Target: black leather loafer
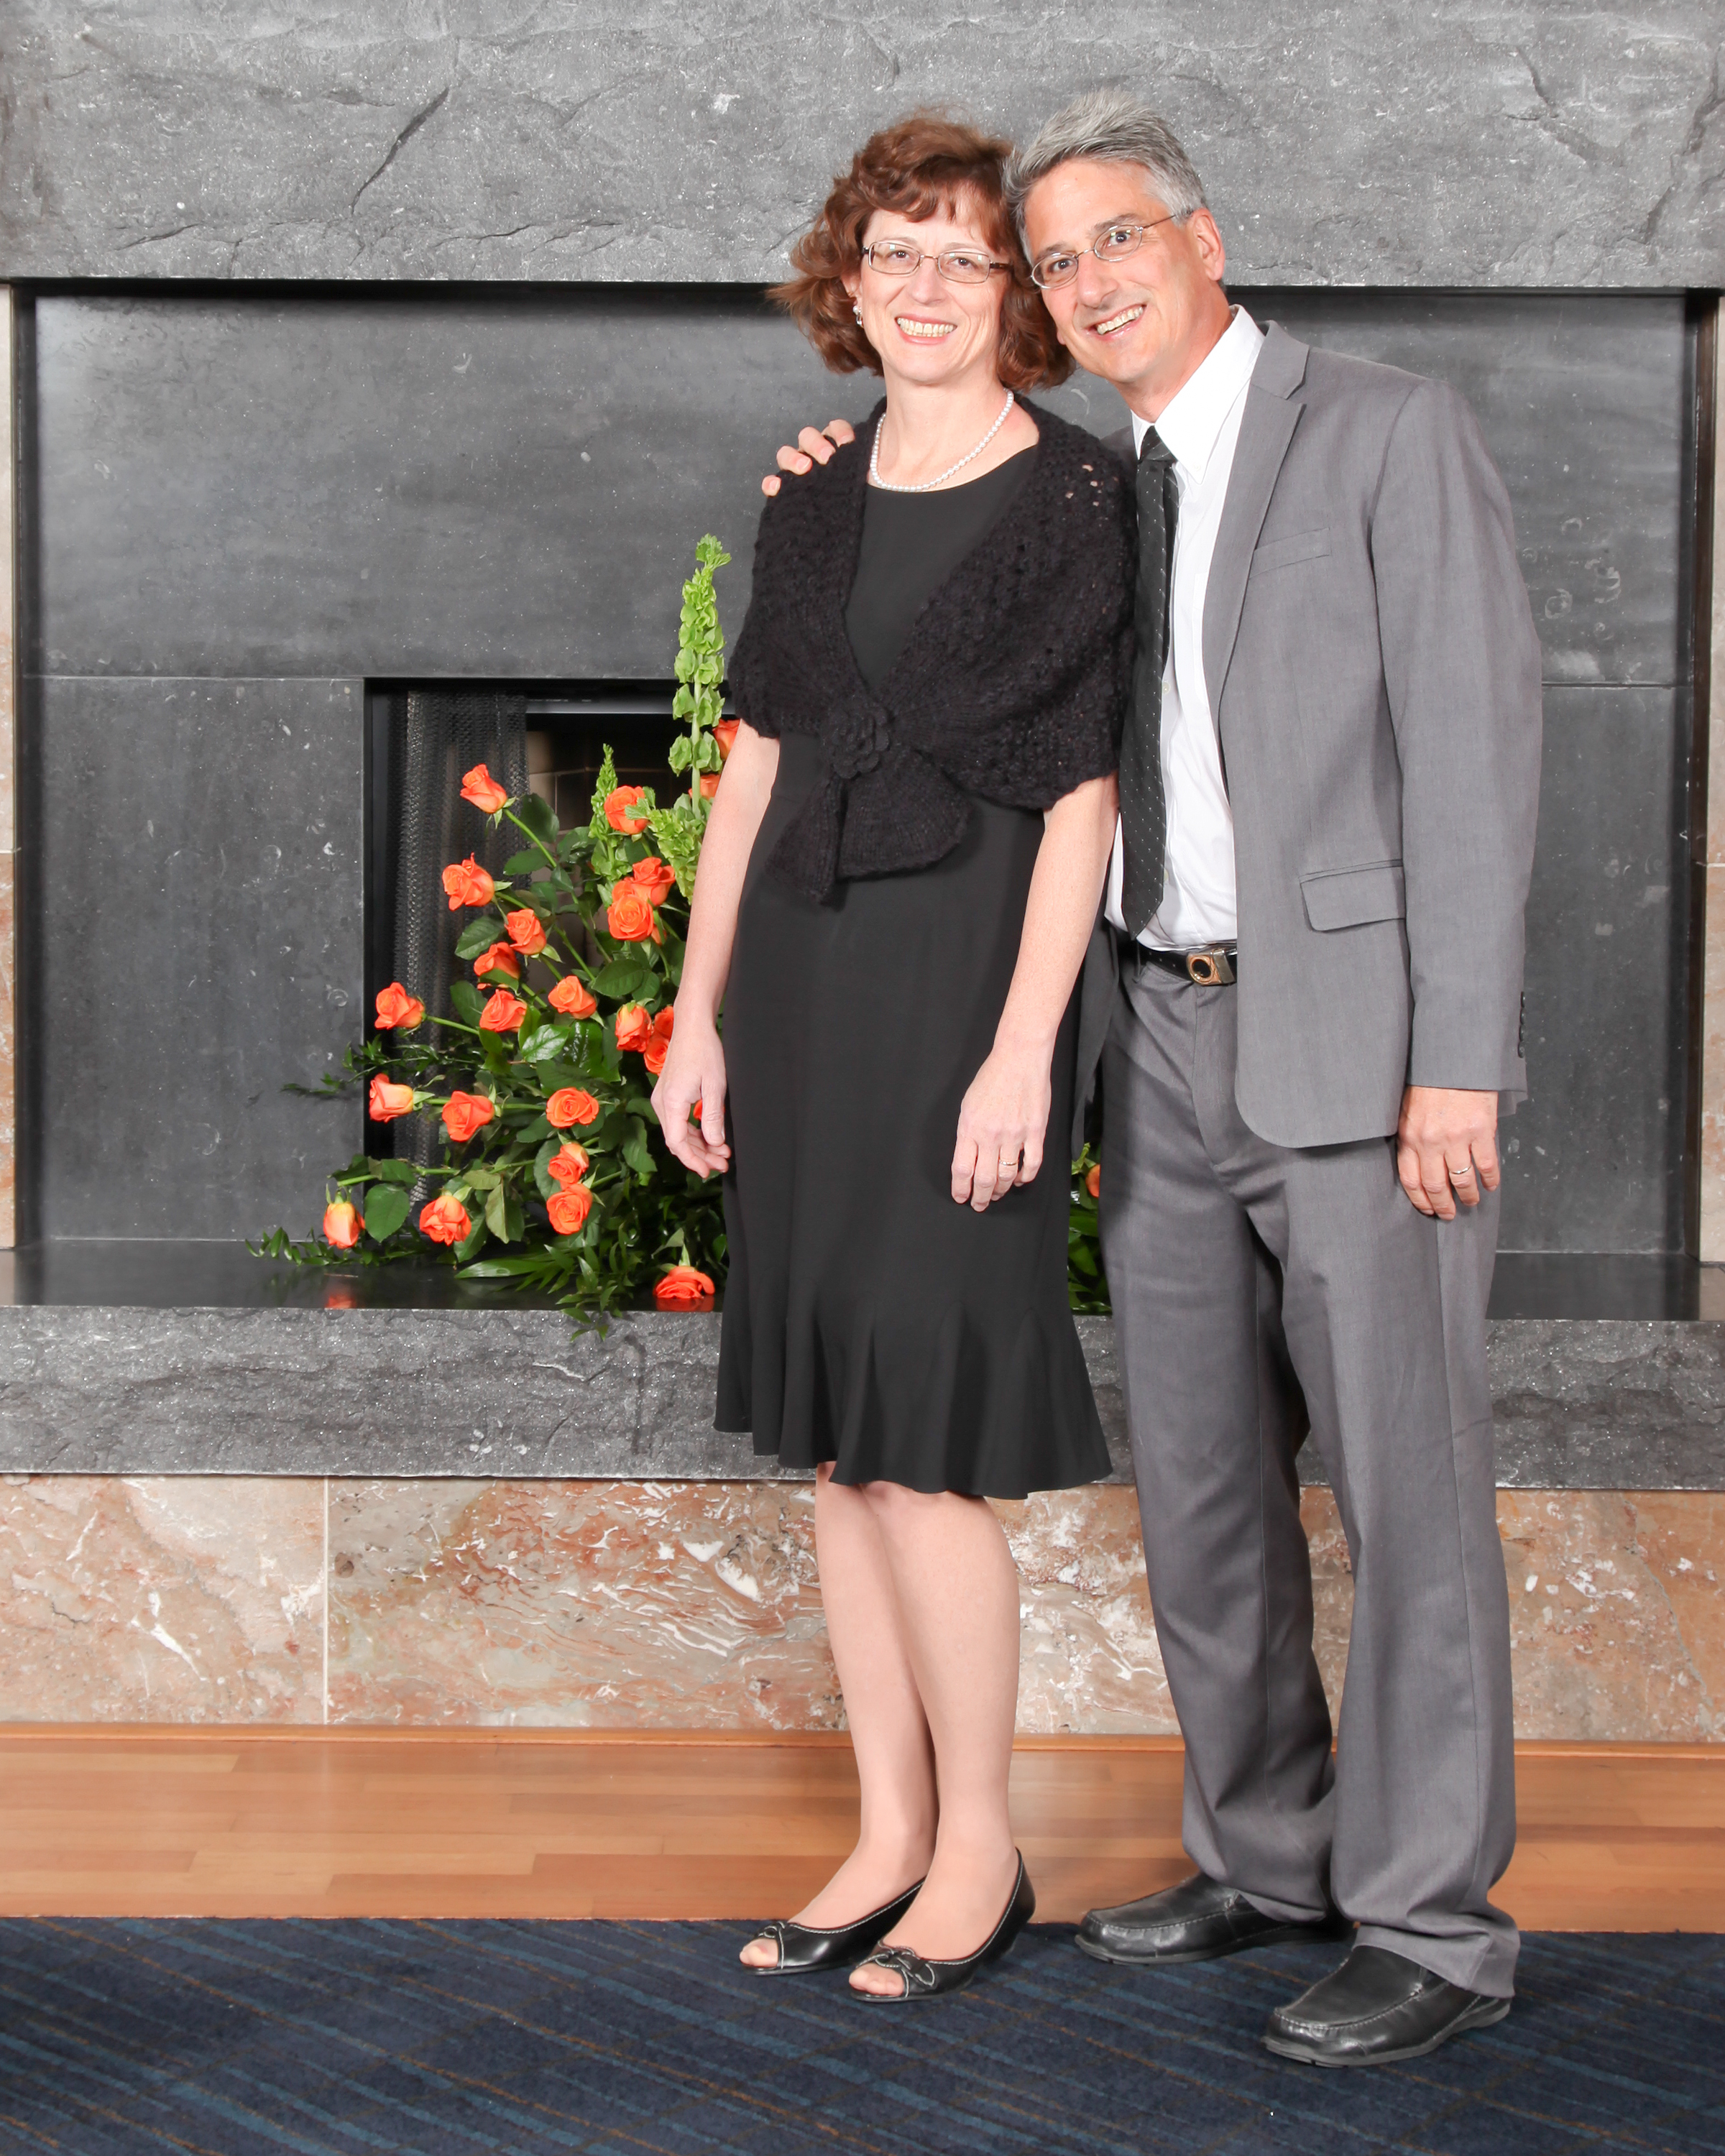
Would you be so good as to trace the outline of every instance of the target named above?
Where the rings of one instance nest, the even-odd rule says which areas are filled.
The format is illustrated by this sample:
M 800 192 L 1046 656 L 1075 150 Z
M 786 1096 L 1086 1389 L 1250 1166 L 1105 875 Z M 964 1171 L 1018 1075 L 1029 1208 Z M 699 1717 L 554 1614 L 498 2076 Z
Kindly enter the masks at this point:
M 846 1926 L 824 1928 L 803 1926 L 791 1920 L 773 1920 L 761 1927 L 755 1938 L 773 1940 L 778 1948 L 778 1959 L 774 1964 L 751 1969 L 751 1974 L 762 1977 L 788 1976 L 851 1966 L 876 1945 L 907 1911 L 923 1883 L 920 1881 L 889 1903 Z
M 896 1994 L 879 1994 L 852 1989 L 855 1995 L 869 2005 L 901 2004 L 947 1994 L 966 1987 L 983 1967 L 1004 1956 L 1034 1914 L 1035 1897 L 1020 1853 L 1013 1895 L 994 1929 L 976 1953 L 959 1958 L 931 1960 L 920 1956 L 908 1947 L 884 1947 L 858 1966 L 877 1966 L 896 1971 L 904 1980 L 905 1990 Z
M 1238 1892 L 1200 1873 L 1172 1887 L 1128 1903 L 1088 1912 L 1079 1928 L 1076 1943 L 1081 1951 L 1098 1959 L 1132 1965 L 1168 1966 L 1205 1960 L 1284 1942 L 1323 1943 L 1343 1938 L 1352 1928 L 1336 1915 L 1311 1922 L 1291 1922 L 1264 1914 Z
M 1328 2067 L 1384 2064 L 1425 2056 L 1456 2035 L 1501 2022 L 1510 2012 L 1511 1999 L 1475 1993 L 1450 1983 L 1400 1954 L 1373 1946 L 1356 1946 L 1341 1966 L 1293 2002 L 1271 2013 L 1262 2041 L 1272 2053 L 1306 2063 Z

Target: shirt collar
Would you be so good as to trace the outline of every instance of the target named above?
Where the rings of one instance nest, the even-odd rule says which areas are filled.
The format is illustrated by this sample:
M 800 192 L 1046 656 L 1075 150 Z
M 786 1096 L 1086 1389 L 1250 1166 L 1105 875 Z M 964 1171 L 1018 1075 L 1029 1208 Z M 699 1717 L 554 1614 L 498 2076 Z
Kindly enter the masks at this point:
M 1203 475 L 1226 416 L 1249 382 L 1265 338 L 1262 331 L 1243 307 L 1235 305 L 1228 327 L 1192 375 L 1170 400 L 1154 425 L 1178 465 L 1194 478 Z M 1140 452 L 1153 423 L 1133 413 L 1132 418 L 1135 451 Z

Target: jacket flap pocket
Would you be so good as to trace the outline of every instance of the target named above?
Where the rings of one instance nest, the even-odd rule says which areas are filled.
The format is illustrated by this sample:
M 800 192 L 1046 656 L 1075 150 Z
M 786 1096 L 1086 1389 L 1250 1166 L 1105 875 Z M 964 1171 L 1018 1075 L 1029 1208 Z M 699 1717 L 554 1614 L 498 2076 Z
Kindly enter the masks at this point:
M 1321 527 L 1267 541 L 1255 547 L 1250 567 L 1254 572 L 1282 568 L 1298 562 L 1328 555 L 1331 551 L 1329 527 Z
M 1401 861 L 1388 861 L 1348 869 L 1317 872 L 1301 877 L 1301 889 L 1309 923 L 1315 931 L 1328 931 L 1405 916 L 1404 872 Z

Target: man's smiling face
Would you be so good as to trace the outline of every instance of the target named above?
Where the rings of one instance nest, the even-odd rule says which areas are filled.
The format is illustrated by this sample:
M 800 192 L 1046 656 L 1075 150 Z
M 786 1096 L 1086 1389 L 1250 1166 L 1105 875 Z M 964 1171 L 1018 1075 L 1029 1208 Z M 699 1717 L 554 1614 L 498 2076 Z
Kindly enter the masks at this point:
M 1042 295 L 1061 339 L 1081 367 L 1112 382 L 1140 416 L 1153 420 L 1226 329 L 1230 308 L 1221 286 L 1226 257 L 1209 211 L 1201 208 L 1180 222 L 1172 221 L 1142 167 L 1076 157 L 1057 167 L 1031 187 L 1024 213 L 1029 259 L 1039 264 L 1052 255 L 1076 255 L 1079 270 L 1071 281 L 1046 288 Z M 1148 226 L 1137 250 L 1113 262 L 1101 260 L 1090 250 L 1093 241 L 1113 227 L 1128 224 Z

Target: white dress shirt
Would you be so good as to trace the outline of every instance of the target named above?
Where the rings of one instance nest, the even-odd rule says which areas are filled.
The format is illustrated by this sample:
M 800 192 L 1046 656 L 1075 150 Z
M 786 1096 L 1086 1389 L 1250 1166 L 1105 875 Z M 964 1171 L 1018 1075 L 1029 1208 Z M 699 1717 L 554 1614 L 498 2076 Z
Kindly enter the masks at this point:
M 1174 460 L 1179 499 L 1172 574 L 1169 653 L 1163 686 L 1161 756 L 1167 814 L 1166 881 L 1160 906 L 1139 939 L 1152 947 L 1180 950 L 1234 942 L 1237 926 L 1233 824 L 1203 660 L 1203 624 L 1209 575 L 1250 382 L 1265 336 L 1244 309 L 1235 306 L 1228 329 L 1154 423 Z M 1106 894 L 1106 918 L 1123 930 L 1122 841 L 1117 829 Z M 1135 446 L 1140 450 L 1152 423 L 1132 414 Z

